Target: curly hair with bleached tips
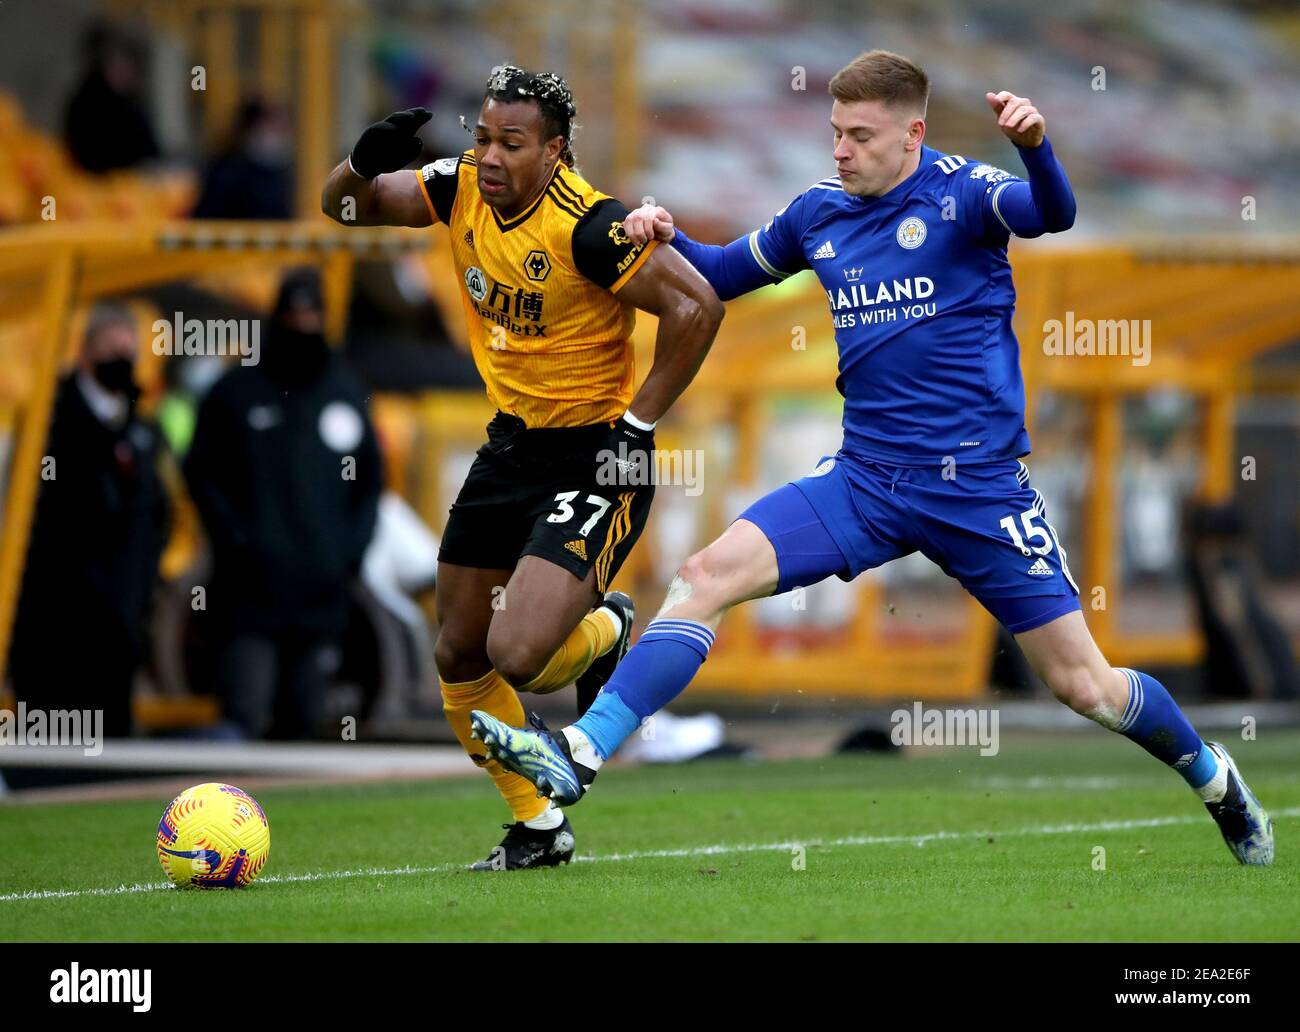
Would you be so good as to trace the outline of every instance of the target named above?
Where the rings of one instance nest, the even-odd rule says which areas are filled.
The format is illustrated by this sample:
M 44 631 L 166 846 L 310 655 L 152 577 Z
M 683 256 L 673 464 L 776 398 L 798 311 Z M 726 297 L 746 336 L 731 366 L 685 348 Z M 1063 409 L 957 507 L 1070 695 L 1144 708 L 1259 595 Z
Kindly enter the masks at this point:
M 532 73 L 516 66 L 507 64 L 494 68 L 487 84 L 484 98 L 505 102 L 525 100 L 536 103 L 541 113 L 543 139 L 562 136 L 565 143 L 559 159 L 570 168 L 575 168 L 572 140 L 575 129 L 576 108 L 571 91 L 561 76 L 551 72 Z

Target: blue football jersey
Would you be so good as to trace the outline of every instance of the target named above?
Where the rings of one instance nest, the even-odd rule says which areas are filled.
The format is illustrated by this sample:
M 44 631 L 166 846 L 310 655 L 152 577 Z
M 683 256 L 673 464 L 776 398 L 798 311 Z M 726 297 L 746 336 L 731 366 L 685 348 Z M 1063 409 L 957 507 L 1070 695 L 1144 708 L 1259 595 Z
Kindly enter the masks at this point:
M 1006 249 L 1010 234 L 997 208 L 999 193 L 1020 178 L 997 168 L 923 147 L 917 172 L 882 197 L 855 197 L 844 192 L 838 178 L 825 179 L 801 194 L 748 239 L 754 257 L 767 273 L 778 279 L 810 267 L 827 295 L 839 356 L 838 388 L 844 397 L 844 450 L 872 460 L 898 465 L 930 465 L 951 456 L 961 463 L 1015 459 L 1031 450 L 1024 422 L 1024 390 L 1012 321 L 1015 293 Z M 993 225 L 985 225 L 985 195 L 991 195 Z

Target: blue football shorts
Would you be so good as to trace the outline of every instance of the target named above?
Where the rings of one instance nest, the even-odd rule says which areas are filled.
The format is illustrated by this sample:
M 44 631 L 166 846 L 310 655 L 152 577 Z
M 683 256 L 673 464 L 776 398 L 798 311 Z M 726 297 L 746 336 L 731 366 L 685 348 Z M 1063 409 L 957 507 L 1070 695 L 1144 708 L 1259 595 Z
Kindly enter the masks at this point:
M 920 551 L 956 580 L 1013 634 L 1031 630 L 1080 608 L 1079 594 L 1041 494 L 1030 486 L 1027 467 L 1018 460 L 952 466 L 948 477 L 943 467 L 903 467 L 874 462 L 842 452 L 824 460 L 808 475 L 762 497 L 739 516 L 760 528 L 776 550 L 779 574 L 778 594 L 834 576 L 847 580 L 898 557 Z

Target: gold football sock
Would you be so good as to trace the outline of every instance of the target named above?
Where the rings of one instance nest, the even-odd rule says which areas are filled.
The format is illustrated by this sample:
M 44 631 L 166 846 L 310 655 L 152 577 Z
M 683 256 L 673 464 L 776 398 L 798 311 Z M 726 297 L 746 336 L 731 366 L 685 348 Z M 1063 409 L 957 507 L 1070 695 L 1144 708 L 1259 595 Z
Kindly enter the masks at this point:
M 516 821 L 530 821 L 545 811 L 550 800 L 538 796 L 536 787 L 524 778 L 503 768 L 495 761 L 488 758 L 482 743 L 470 737 L 470 714 L 472 710 L 481 710 L 513 726 L 523 726 L 526 722 L 523 708 L 515 691 L 494 668 L 476 681 L 450 684 L 440 679 L 444 714 L 470 758 L 490 775 L 507 803 Z
M 597 609 L 588 613 L 549 660 L 543 670 L 531 680 L 520 687 L 518 691 L 539 694 L 548 694 L 565 687 L 586 671 L 595 660 L 610 650 L 617 640 L 619 631 L 609 609 Z

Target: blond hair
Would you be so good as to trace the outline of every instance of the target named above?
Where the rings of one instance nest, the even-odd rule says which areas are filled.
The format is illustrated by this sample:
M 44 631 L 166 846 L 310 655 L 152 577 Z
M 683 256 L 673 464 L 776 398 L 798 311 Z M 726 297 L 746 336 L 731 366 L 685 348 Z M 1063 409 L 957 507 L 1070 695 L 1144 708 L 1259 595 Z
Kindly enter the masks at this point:
M 920 67 L 905 57 L 889 51 L 875 49 L 859 55 L 832 77 L 829 84 L 829 91 L 833 98 L 844 103 L 878 100 L 924 117 L 928 101 L 930 86 L 929 78 Z

